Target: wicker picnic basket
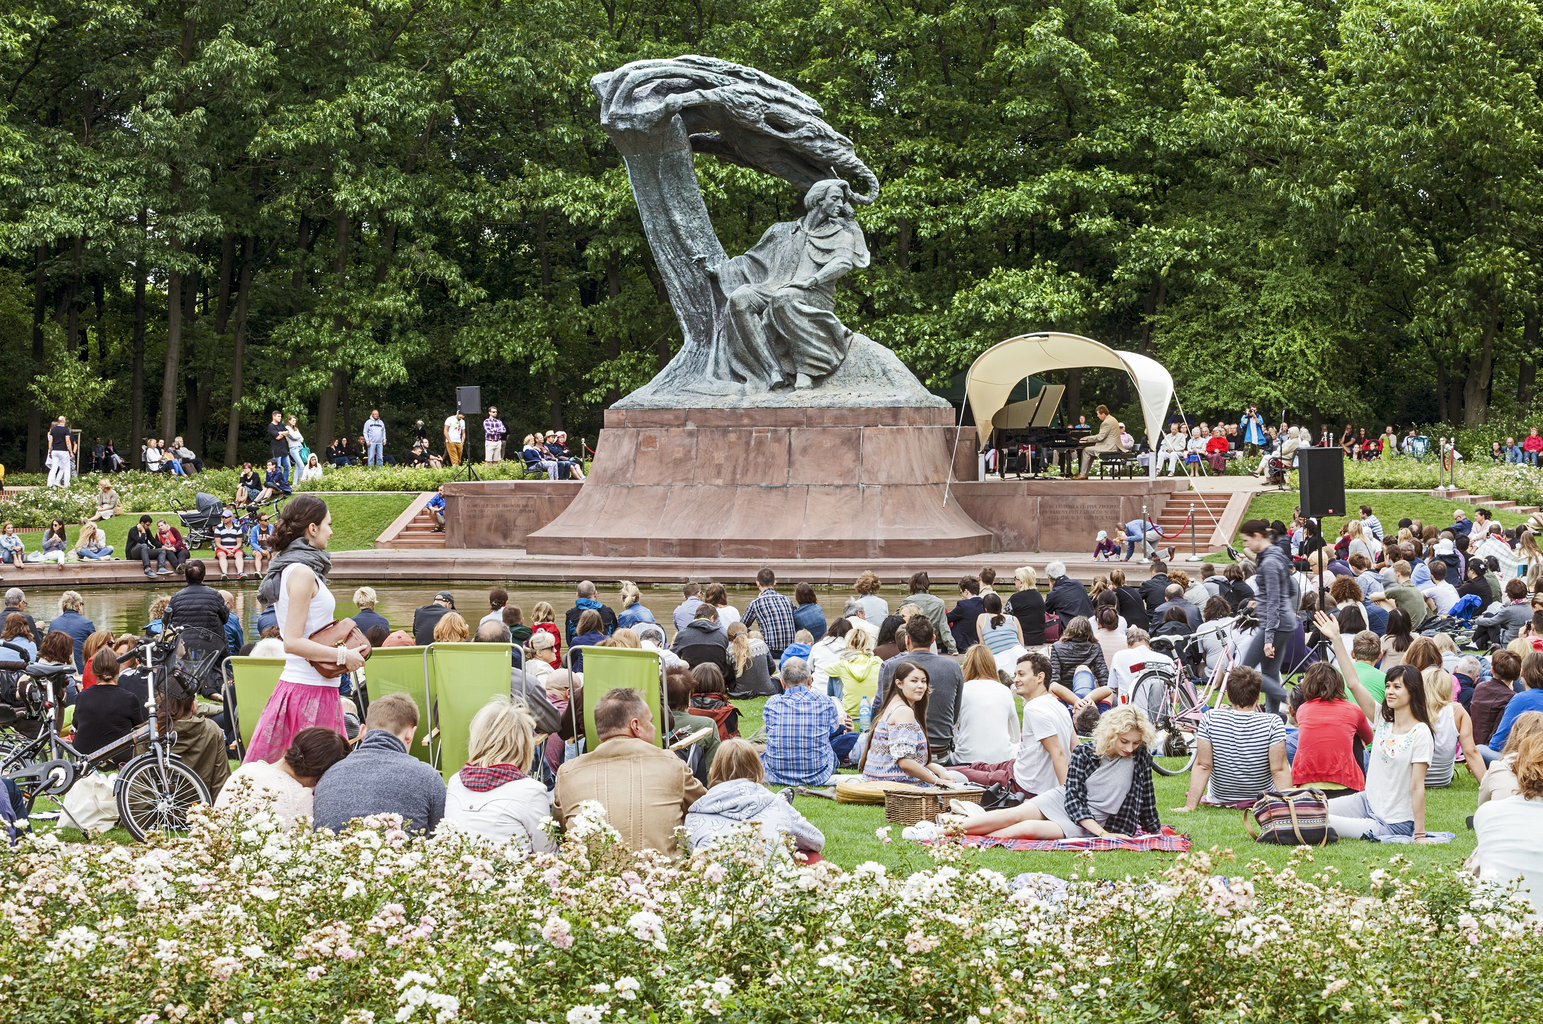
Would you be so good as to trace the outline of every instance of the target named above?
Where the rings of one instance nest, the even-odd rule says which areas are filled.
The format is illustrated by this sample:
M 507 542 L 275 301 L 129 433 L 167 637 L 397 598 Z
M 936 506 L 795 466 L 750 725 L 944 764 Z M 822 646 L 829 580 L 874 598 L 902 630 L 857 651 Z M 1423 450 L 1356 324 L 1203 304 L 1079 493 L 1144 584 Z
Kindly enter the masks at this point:
M 886 821 L 893 825 L 908 826 L 924 821 L 935 822 L 939 815 L 948 812 L 948 803 L 950 799 L 979 804 L 982 800 L 984 789 L 980 787 L 969 787 L 960 789 L 886 790 L 884 796 Z

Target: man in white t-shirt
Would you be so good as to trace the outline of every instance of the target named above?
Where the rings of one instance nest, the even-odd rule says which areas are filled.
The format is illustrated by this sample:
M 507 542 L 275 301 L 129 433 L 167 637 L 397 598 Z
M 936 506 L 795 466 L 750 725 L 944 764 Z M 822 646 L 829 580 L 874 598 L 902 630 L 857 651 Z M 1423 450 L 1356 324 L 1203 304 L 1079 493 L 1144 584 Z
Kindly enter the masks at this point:
M 1419 589 L 1426 599 L 1427 606 L 1440 616 L 1447 615 L 1460 598 L 1456 588 L 1446 581 L 1447 563 L 1437 558 L 1432 558 L 1429 564 L 1432 583 Z
M 443 430 L 447 460 L 454 466 L 460 466 L 462 459 L 462 448 L 465 435 L 465 416 L 458 411 L 445 419 Z
M 1110 664 L 1109 685 L 1092 691 L 1085 700 L 1092 704 L 1106 699 L 1118 703 L 1129 701 L 1136 682 L 1148 668 L 1159 665 L 1167 668 L 1176 675 L 1179 668 L 1170 656 L 1152 650 L 1149 645 L 1150 637 L 1146 631 L 1135 626 L 1126 630 L 1127 649 L 1116 653 Z
M 1077 742 L 1072 720 L 1065 705 L 1050 692 L 1051 667 L 1048 656 L 1033 650 L 1019 657 L 1015 668 L 1014 691 L 1024 699 L 1021 735 L 1016 756 L 1000 763 L 977 763 L 951 767 L 977 785 L 1003 784 L 1010 791 L 1033 797 L 1064 784 L 1071 753 Z

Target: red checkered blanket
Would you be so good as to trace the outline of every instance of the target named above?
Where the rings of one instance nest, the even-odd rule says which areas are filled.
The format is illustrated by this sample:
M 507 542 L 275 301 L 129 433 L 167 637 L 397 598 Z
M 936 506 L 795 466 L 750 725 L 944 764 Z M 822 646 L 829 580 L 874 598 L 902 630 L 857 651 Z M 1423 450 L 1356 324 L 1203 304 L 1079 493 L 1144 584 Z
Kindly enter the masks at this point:
M 1160 834 L 1143 833 L 1129 838 L 1088 837 L 1077 839 L 1048 840 L 1008 839 L 971 835 L 962 836 L 955 840 L 942 839 L 925 841 L 931 843 L 957 841 L 960 845 L 972 847 L 1001 847 L 1015 851 L 1098 851 L 1121 850 L 1139 852 L 1153 851 L 1172 852 L 1188 852 L 1193 845 L 1189 837 L 1165 825 Z

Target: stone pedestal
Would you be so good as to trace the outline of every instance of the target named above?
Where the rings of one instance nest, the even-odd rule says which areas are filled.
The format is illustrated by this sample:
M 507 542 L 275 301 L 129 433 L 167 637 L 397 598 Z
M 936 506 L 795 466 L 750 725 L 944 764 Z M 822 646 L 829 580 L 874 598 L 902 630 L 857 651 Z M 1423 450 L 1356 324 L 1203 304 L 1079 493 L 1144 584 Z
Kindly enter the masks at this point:
M 577 482 L 536 480 L 454 482 L 445 484 L 445 548 L 524 548 L 530 532 L 550 523 L 574 501 L 583 485 Z
M 946 408 L 609 409 L 591 472 L 575 500 L 553 522 L 529 534 L 525 545 L 530 554 L 712 558 L 867 558 L 971 555 L 991 550 L 993 538 L 952 499 L 943 504 L 954 438 L 953 412 Z M 973 478 L 974 450 L 967 437 L 954 456 Z
M 1183 478 L 1087 480 L 1089 481 L 992 479 L 953 485 L 952 493 L 966 514 L 989 529 L 995 540 L 996 551 L 1092 551 L 1097 530 L 1104 530 L 1123 542 L 1123 524 L 1141 517 L 1144 507 L 1154 520 L 1172 495 L 1188 490 L 1188 480 Z

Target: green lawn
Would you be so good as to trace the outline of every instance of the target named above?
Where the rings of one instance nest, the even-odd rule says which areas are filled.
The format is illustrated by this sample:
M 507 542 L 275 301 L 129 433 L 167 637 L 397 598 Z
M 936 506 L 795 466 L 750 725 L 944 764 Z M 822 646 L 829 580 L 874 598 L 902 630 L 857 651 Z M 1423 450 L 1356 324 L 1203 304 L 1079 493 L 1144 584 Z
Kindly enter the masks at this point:
M 335 551 L 372 548 L 375 538 L 413 501 L 414 494 L 389 492 L 385 493 L 363 493 L 329 494 L 324 496 L 332 513 L 334 534 L 328 549 Z M 114 552 L 115 559 L 124 557 L 126 532 L 138 522 L 138 514 L 130 513 L 113 518 L 102 525 Z M 42 529 L 17 529 L 17 534 L 22 537 L 29 551 L 37 550 L 41 540 Z M 148 513 L 157 521 L 165 518 L 173 527 L 180 524 L 174 512 Z M 72 523 L 65 526 L 72 547 L 78 536 L 78 524 Z M 212 551 L 206 546 L 194 556 L 208 558 L 212 556 Z M 21 572 L 47 571 L 53 567 L 29 567 Z
M 1471 519 L 1476 508 L 1469 503 L 1433 498 L 1421 492 L 1401 491 L 1346 491 L 1347 507 L 1359 517 L 1358 506 L 1363 503 L 1369 504 L 1381 522 L 1386 533 L 1396 533 L 1398 520 L 1405 517 L 1442 528 L 1452 523 L 1453 509 L 1463 509 Z M 1289 525 L 1294 510 L 1300 503 L 1299 494 L 1290 491 L 1259 494 L 1253 498 L 1245 519 L 1261 518 L 1272 521 L 1277 519 Z M 1494 512 L 1495 518 L 1505 526 L 1513 527 L 1525 521 L 1527 516 L 1504 510 Z M 1336 536 L 1346 520 L 1340 517 L 1326 519 L 1326 535 Z
M 1441 845 L 1400 845 L 1345 841 L 1313 852 L 1313 871 L 1331 868 L 1345 885 L 1360 888 L 1373 868 L 1384 867 L 1393 855 L 1403 855 L 1420 871 L 1444 872 L 1457 868 L 1473 849 L 1474 838 L 1465 821 L 1475 810 L 1478 785 L 1460 764 L 1451 788 L 1427 791 L 1427 829 L 1456 833 L 1454 842 Z M 800 796 L 794 806 L 826 835 L 825 856 L 848 870 L 865 861 L 876 861 L 898 872 L 922 870 L 932 863 L 924 846 L 900 839 L 900 828 L 892 827 L 887 846 L 875 833 L 886 824 L 882 805 L 847 805 L 816 797 Z M 1189 776 L 1155 778 L 1159 812 L 1164 823 L 1190 836 L 1197 849 L 1229 851 L 1239 866 L 1259 859 L 1278 871 L 1289 863 L 1291 848 L 1254 844 L 1246 833 L 1242 811 L 1206 808 L 1184 814 L 1172 810 L 1184 804 Z M 1092 854 L 1021 852 L 990 849 L 969 851 L 970 862 L 1010 875 L 1031 871 L 1087 877 L 1159 876 L 1175 862 L 1176 854 L 1107 852 Z M 748 737 L 761 727 L 764 699 L 734 701 L 740 710 L 740 733 Z M 125 829 L 116 828 L 95 839 L 100 843 L 126 843 L 132 840 Z M 72 828 L 58 829 L 60 839 L 80 842 L 81 834 Z M 40 799 L 36 810 L 53 809 L 54 804 Z M 51 830 L 53 824 L 38 822 L 38 830 Z

